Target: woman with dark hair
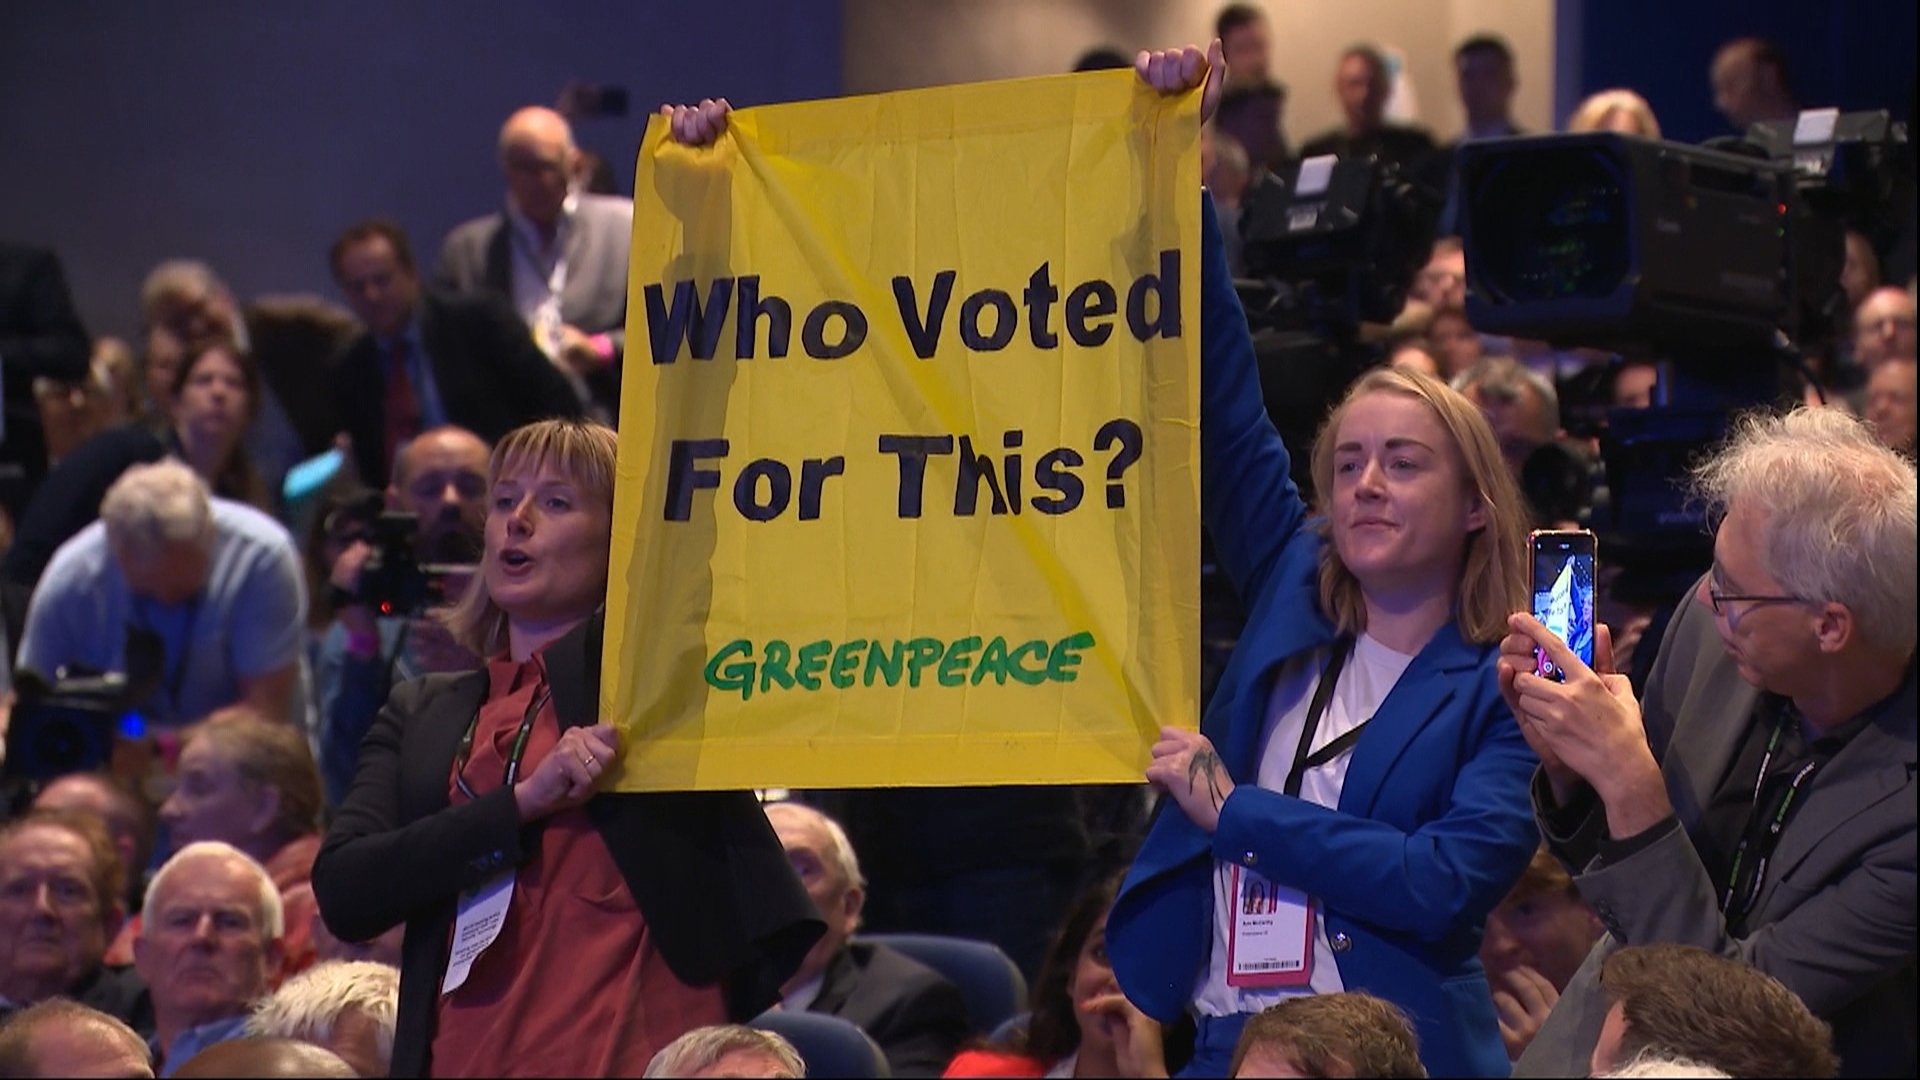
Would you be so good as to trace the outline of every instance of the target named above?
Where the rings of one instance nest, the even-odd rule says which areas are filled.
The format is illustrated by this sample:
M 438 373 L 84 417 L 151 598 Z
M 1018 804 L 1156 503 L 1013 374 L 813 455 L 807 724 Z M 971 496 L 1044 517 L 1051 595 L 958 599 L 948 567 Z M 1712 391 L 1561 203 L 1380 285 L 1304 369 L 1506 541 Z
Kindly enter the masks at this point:
M 1169 1075 L 1162 1026 L 1133 1007 L 1120 992 L 1106 957 L 1105 924 L 1120 881 L 1117 877 L 1094 886 L 1076 900 L 1048 952 L 1030 992 L 1028 1023 L 1004 1046 L 987 1046 L 961 1051 L 943 1074 L 949 1077 L 1163 1077 Z
M 253 359 L 228 337 L 213 335 L 192 342 L 172 375 L 170 405 L 165 425 L 157 429 L 137 420 L 96 435 L 64 458 L 30 501 L 5 564 L 7 578 L 29 586 L 36 582 L 55 551 L 95 519 L 107 489 L 130 467 L 172 457 L 183 461 L 205 480 L 213 495 L 271 512 L 271 503 L 242 441 L 260 406 L 263 385 Z
M 640 1075 L 655 1052 L 694 1027 L 749 1019 L 771 1005 L 824 926 L 751 792 L 613 793 L 600 788 L 617 770 L 618 732 L 597 715 L 617 440 L 610 428 L 574 420 L 545 420 L 509 432 L 492 451 L 481 565 L 447 621 L 457 640 L 487 661 L 480 670 L 416 678 L 395 689 L 363 742 L 353 782 L 323 845 L 311 879 L 327 926 L 341 941 L 358 942 L 406 926 L 392 1076 Z M 482 947 L 454 958 L 455 939 Z

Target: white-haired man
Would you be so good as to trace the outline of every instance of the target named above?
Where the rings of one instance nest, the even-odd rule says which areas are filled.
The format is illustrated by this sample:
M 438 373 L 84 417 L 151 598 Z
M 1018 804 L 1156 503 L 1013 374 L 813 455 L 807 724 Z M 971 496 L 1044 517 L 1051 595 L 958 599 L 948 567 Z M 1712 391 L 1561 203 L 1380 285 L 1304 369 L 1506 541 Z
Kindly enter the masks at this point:
M 389 1073 L 397 1018 L 399 986 L 399 969 L 379 962 L 325 962 L 293 977 L 256 1005 L 245 1029 L 248 1036 L 268 1036 L 300 1040 L 333 1051 L 362 1077 L 384 1077 Z
M 263 867 L 238 849 L 220 841 L 203 841 L 187 845 L 160 867 L 148 889 L 141 932 L 134 942 L 135 969 L 150 987 L 155 1023 L 154 1051 L 164 1077 L 207 1046 L 244 1035 L 252 1005 L 269 991 L 282 962 L 283 913 L 279 891 Z
M 1607 931 L 1514 1069 L 1517 1075 L 1575 1075 L 1587 1065 L 1610 1008 L 1598 978 L 1605 958 L 1624 945 L 1680 944 L 1745 961 L 1779 980 L 1834 1030 L 1835 1050 L 1853 1075 L 1912 1075 L 1916 1068 L 1911 1030 L 1916 930 L 1915 784 L 1916 478 L 1911 462 L 1879 443 L 1866 423 L 1836 410 L 1806 408 L 1743 420 L 1731 442 L 1696 471 L 1696 490 L 1719 519 L 1711 571 L 1675 612 L 1649 677 L 1644 702 L 1636 702 L 1624 676 L 1595 674 L 1529 615 L 1515 613 L 1502 651 L 1500 683 L 1523 731 L 1543 762 L 1532 791 L 1543 834 Z M 1564 684 L 1534 676 L 1536 646 L 1568 672 Z
M 101 518 L 61 546 L 49 564 L 29 607 L 17 665 L 51 678 L 61 668 L 120 673 L 159 684 L 134 706 L 147 720 L 167 727 L 192 722 L 226 706 L 243 703 L 266 715 L 305 723 L 304 653 L 307 598 L 301 560 L 286 530 L 268 515 L 242 504 L 211 497 L 203 481 L 186 464 L 166 460 L 130 468 L 112 485 L 101 505 Z
M 646 1078 L 755 1077 L 773 1080 L 797 1080 L 807 1075 L 805 1067 L 795 1048 L 778 1034 L 740 1025 L 715 1025 L 694 1029 L 679 1037 L 656 1053 L 642 1074 Z
M 628 254 L 632 224 L 632 204 L 628 199 L 580 192 L 575 178 L 580 154 L 567 121 L 551 108 L 527 107 L 512 113 L 500 131 L 497 157 L 508 188 L 503 210 L 459 224 L 444 240 L 433 275 L 436 286 L 455 293 L 491 292 L 511 300 L 543 348 L 602 409 L 612 408 L 617 396 L 617 369 L 624 343 Z
M 884 945 L 849 940 L 860 922 L 866 887 L 855 855 L 840 824 L 811 807 L 784 801 L 767 806 L 766 812 L 798 876 L 829 927 L 782 989 L 782 1008 L 834 1015 L 862 1027 L 886 1055 L 893 1076 L 939 1076 L 971 1031 L 964 999 L 954 984 L 928 967 Z

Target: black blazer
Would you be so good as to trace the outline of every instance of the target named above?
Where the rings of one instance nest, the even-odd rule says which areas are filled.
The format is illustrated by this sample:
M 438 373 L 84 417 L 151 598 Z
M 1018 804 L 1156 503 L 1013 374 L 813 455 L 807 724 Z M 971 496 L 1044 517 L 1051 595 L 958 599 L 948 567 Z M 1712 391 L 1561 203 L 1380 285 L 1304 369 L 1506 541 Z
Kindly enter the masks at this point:
M 894 1077 L 939 1077 L 973 1030 L 962 994 L 954 984 L 939 973 L 887 945 L 852 940 L 835 956 L 823 973 L 821 989 L 807 1011 L 832 1015 L 860 1026 L 885 1053 Z
M 511 790 L 505 787 L 454 808 L 447 790 L 457 741 L 487 694 L 488 676 L 483 670 L 411 680 L 396 688 L 364 741 L 354 782 L 333 821 L 312 870 L 312 886 L 326 926 L 343 941 L 367 940 L 404 921 L 402 979 L 391 1076 L 426 1076 L 441 976 L 445 970 L 458 893 L 526 860 L 539 840 L 540 824 L 521 826 Z M 599 794 L 585 807 L 618 866 L 669 968 L 685 983 L 700 986 L 724 982 L 729 1015 L 742 1022 L 769 1007 L 825 927 L 759 806 L 747 792 Z M 548 648 L 546 656 L 555 709 L 562 729 L 596 723 L 602 620 L 598 615 Z
M 43 376 L 64 382 L 76 382 L 87 376 L 92 344 L 77 314 L 59 258 L 49 249 L 0 242 L 0 378 L 4 384 L 5 436 L 0 441 L 0 499 L 17 520 L 47 470 L 44 432 L 32 388 L 35 377 Z
M 491 444 L 517 426 L 548 417 L 582 415 L 582 406 L 570 383 L 537 346 L 525 324 L 506 302 L 490 295 L 460 296 L 422 289 L 419 311 L 421 342 L 430 359 L 438 394 L 450 423 L 468 429 Z M 380 346 L 371 331 L 355 338 L 335 361 L 333 387 L 336 417 L 353 442 L 354 459 L 363 483 L 378 490 L 387 484 L 385 434 L 386 376 Z

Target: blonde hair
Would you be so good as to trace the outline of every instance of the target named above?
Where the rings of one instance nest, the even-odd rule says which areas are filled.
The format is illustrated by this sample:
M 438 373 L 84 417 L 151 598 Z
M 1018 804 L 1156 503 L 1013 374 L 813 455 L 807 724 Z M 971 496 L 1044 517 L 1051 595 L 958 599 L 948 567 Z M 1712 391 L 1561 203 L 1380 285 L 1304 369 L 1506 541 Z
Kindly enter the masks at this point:
M 1661 128 L 1647 101 L 1631 89 L 1615 88 L 1596 93 L 1583 100 L 1567 120 L 1566 132 L 1587 132 L 1604 130 L 1605 121 L 1616 112 L 1626 113 L 1633 121 L 1641 136 L 1651 139 L 1661 139 Z
M 110 549 L 138 561 L 155 557 L 173 543 L 194 543 L 210 549 L 215 533 L 210 496 L 205 483 L 190 467 L 174 459 L 129 467 L 109 488 L 99 510 Z
M 1750 414 L 1738 421 L 1726 446 L 1693 471 L 1694 491 L 1716 518 L 1737 502 L 1758 510 L 1760 558 L 1784 591 L 1809 601 L 1838 603 L 1850 610 L 1865 641 L 1904 656 L 1916 645 L 1916 475 L 1912 463 L 1878 441 L 1870 424 L 1837 409 L 1800 407 L 1782 415 Z
M 338 1022 L 349 1010 L 361 1013 L 374 1025 L 380 1061 L 390 1065 L 396 1025 L 400 974 L 396 967 L 369 961 L 325 961 L 293 977 L 255 1005 L 245 1025 L 246 1035 L 286 1038 L 328 1047 Z
M 1505 637 L 1507 616 L 1527 605 L 1527 515 L 1521 495 L 1484 416 L 1473 403 L 1434 377 L 1410 369 L 1389 367 L 1371 370 L 1358 379 L 1324 424 L 1314 444 L 1311 467 L 1315 490 L 1325 500 L 1333 490 L 1334 451 L 1341 422 L 1356 400 L 1371 393 L 1393 393 L 1425 403 L 1450 435 L 1467 490 L 1476 494 L 1486 513 L 1485 527 L 1468 534 L 1452 615 L 1464 640 L 1492 645 Z M 1361 584 L 1343 563 L 1331 538 L 1331 521 L 1323 517 L 1318 527 L 1328 539 L 1320 553 L 1319 597 L 1322 610 L 1342 634 L 1357 634 L 1365 629 L 1366 616 Z
M 600 503 L 611 514 L 619 438 L 611 428 L 588 421 L 558 418 L 534 422 L 508 432 L 493 449 L 488 472 L 489 491 L 506 474 L 535 472 L 549 467 L 561 472 L 580 488 L 583 498 Z M 455 641 L 481 657 L 493 656 L 507 647 L 507 614 L 495 604 L 489 592 L 483 567 L 466 588 L 459 602 L 442 619 Z
M 279 809 L 271 827 L 282 843 L 319 830 L 325 802 L 322 779 L 307 741 L 291 724 L 270 720 L 242 705 L 220 710 L 182 733 L 181 749 L 203 739 L 215 746 L 241 777 L 254 784 L 273 787 L 278 794 Z

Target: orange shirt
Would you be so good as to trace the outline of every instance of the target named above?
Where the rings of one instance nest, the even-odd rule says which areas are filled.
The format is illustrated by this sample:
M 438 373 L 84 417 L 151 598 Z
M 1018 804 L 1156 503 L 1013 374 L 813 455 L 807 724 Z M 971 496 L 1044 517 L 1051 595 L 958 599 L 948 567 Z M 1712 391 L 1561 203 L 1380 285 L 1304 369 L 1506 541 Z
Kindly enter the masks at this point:
M 466 982 L 452 994 L 440 996 L 429 1064 L 432 1076 L 639 1076 L 656 1051 L 691 1028 L 727 1021 L 721 987 L 694 988 L 681 983 L 666 966 L 611 855 L 583 808 L 546 818 L 532 854 L 517 871 L 512 900 L 496 941 L 475 961 Z M 490 692 L 480 714 L 464 776 L 476 796 L 500 787 L 523 716 L 547 685 L 543 660 L 538 655 L 523 664 L 499 657 L 489 662 Z M 557 743 L 561 731 L 550 700 L 537 712 L 518 773 L 529 776 Z M 449 775 L 451 797 L 456 805 L 466 800 Z

